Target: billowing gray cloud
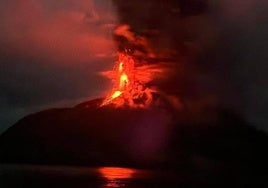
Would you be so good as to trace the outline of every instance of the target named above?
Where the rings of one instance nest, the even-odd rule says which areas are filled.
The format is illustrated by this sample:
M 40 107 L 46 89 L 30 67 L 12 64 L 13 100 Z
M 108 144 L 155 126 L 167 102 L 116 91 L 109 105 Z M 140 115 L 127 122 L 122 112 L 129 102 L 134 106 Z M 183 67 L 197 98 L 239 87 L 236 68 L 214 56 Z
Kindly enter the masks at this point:
M 268 89 L 267 85 L 268 81 L 268 68 L 267 64 L 268 60 L 268 53 L 267 55 L 268 45 L 267 35 L 268 29 L 268 25 L 266 21 L 268 17 L 268 1 L 240 0 L 234 1 L 226 0 L 213 4 L 215 18 L 218 26 L 221 32 L 221 42 L 224 50 L 228 51 L 228 57 L 226 58 L 229 62 L 230 66 L 230 70 L 229 74 L 232 79 L 233 84 L 241 101 L 238 110 L 243 114 L 245 119 L 251 123 L 256 125 L 260 128 L 268 131 Z

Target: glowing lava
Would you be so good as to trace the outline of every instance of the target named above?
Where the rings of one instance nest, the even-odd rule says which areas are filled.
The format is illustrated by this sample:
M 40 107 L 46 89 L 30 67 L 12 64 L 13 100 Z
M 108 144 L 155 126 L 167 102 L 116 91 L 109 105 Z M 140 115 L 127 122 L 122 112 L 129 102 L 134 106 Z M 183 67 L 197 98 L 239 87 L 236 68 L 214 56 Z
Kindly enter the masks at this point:
M 145 84 L 135 78 L 135 62 L 133 58 L 129 55 L 125 53 L 119 53 L 118 56 L 118 62 L 117 60 L 113 73 L 112 71 L 112 76 L 111 76 L 114 82 L 114 85 L 111 94 L 107 95 L 109 96 L 103 101 L 102 106 L 110 104 L 113 104 L 118 107 L 120 106 L 141 107 L 145 107 L 149 105 L 151 103 L 152 99 L 152 90 L 147 87 L 145 87 Z

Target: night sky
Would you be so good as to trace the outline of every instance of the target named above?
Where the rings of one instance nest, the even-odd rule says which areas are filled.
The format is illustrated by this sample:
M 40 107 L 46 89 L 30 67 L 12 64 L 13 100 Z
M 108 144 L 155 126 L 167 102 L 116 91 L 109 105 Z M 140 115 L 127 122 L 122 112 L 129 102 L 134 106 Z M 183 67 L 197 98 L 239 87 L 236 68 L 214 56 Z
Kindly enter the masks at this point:
M 194 106 L 199 105 L 200 109 L 211 104 L 222 106 L 232 110 L 241 115 L 244 119 L 257 127 L 268 131 L 268 75 L 268 36 L 268 2 L 264 0 L 221 0 L 217 1 L 193 0 L 138 0 L 134 1 L 116 0 L 0 0 L 0 118 L 0 133 L 27 114 L 53 107 L 68 107 L 92 98 L 102 97 L 110 86 L 109 81 L 101 76 L 99 72 L 112 69 L 116 51 L 125 45 L 133 47 L 140 54 L 149 57 L 153 52 L 159 58 L 169 59 L 170 63 L 182 68 L 174 69 L 169 79 L 162 83 L 155 83 L 168 92 L 173 92 L 187 101 L 193 101 Z M 113 31 L 121 25 L 126 27 L 123 33 Z M 140 40 L 128 41 L 130 35 L 147 42 L 140 43 Z

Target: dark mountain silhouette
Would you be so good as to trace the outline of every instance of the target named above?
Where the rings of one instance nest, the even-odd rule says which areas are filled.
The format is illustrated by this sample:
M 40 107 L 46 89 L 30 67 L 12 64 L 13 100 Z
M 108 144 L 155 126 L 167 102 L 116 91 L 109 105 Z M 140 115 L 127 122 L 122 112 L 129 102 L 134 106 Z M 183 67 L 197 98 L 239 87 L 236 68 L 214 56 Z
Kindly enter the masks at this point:
M 101 166 L 127 166 L 145 168 L 170 169 L 182 172 L 184 179 L 207 182 L 230 182 L 241 182 L 263 184 L 266 180 L 268 173 L 268 156 L 267 152 L 268 140 L 267 134 L 249 125 L 236 115 L 226 110 L 218 110 L 217 120 L 210 123 L 198 123 L 194 121 L 187 121 L 188 114 L 184 112 L 179 113 L 165 107 L 156 107 L 148 109 L 115 108 L 111 106 L 99 107 L 103 99 L 97 99 L 88 102 L 82 103 L 72 108 L 50 109 L 30 115 L 22 119 L 0 136 L 0 162 L 4 163 L 72 165 Z

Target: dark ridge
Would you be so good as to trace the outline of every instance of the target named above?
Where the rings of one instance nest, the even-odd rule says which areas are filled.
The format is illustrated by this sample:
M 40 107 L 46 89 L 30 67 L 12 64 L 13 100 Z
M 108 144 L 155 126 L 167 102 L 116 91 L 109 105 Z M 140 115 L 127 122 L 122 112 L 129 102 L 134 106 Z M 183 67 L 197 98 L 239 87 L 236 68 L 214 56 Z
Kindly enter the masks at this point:
M 148 109 L 115 108 L 112 106 L 98 107 L 103 99 L 98 99 L 79 104 L 73 108 L 52 109 L 39 112 L 28 116 L 22 119 L 0 136 L 0 163 L 66 165 L 99 166 L 121 166 L 158 169 L 166 169 L 178 171 L 192 182 L 200 178 L 209 183 L 225 182 L 257 183 L 264 183 L 268 170 L 268 156 L 267 152 L 268 138 L 267 134 L 254 128 L 246 123 L 240 117 L 229 111 L 223 110 L 218 110 L 218 119 L 209 123 L 200 123 L 182 118 L 185 117 L 192 117 L 185 112 L 169 113 L 169 109 L 155 107 Z

